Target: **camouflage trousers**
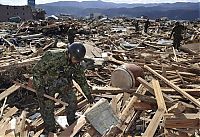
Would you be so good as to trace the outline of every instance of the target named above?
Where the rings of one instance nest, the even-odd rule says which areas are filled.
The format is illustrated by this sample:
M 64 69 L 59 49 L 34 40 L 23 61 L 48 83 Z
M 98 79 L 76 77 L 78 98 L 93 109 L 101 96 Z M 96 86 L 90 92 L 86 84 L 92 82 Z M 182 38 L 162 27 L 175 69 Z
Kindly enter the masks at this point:
M 178 50 L 180 49 L 180 45 L 182 40 L 182 36 L 174 36 L 173 43 L 173 47 Z
M 45 133 L 52 132 L 56 131 L 56 123 L 54 117 L 54 112 L 55 102 L 51 100 L 44 97 L 44 96 L 42 95 L 47 94 L 53 97 L 54 97 L 55 93 L 59 93 L 61 96 L 63 101 L 69 104 L 68 105 L 65 109 L 65 111 L 69 125 L 71 125 L 75 120 L 75 114 L 77 106 L 77 99 L 75 93 L 72 89 L 72 86 L 58 87 L 58 88 L 53 90 L 51 89 L 48 90 L 48 87 L 45 87 L 42 85 L 38 87 L 36 86 L 38 102 L 39 103 L 40 111 L 43 121 L 44 121 L 45 129 L 44 131 Z

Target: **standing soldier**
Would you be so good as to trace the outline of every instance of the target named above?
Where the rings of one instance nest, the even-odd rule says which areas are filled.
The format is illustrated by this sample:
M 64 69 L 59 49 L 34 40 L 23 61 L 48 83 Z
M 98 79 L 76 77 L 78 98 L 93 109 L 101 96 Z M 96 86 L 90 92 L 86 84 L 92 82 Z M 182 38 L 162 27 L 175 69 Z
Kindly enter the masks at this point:
M 69 28 L 67 32 L 68 38 L 69 43 L 72 44 L 74 41 L 74 39 L 76 35 L 77 31 L 74 24 L 72 24 L 70 28 Z
M 59 93 L 62 97 L 62 100 L 69 104 L 66 108 L 66 113 L 69 126 L 75 121 L 75 114 L 77 106 L 77 101 L 75 93 L 72 89 L 72 84 L 73 86 L 72 79 L 73 79 L 79 84 L 82 90 L 90 103 L 93 103 L 93 97 L 91 96 L 90 89 L 86 80 L 83 69 L 80 64 L 85 55 L 86 51 L 85 47 L 80 43 L 75 42 L 69 46 L 67 50 L 63 49 L 51 50 L 47 51 L 42 57 L 40 61 L 34 66 L 33 71 L 33 82 L 34 86 L 37 91 L 37 94 L 40 110 L 41 115 L 44 121 L 45 127 L 43 134 L 48 136 L 49 132 L 54 132 L 56 131 L 54 115 L 54 106 L 55 106 L 53 101 L 46 98 L 42 95 L 47 94 L 53 97 L 55 93 Z
M 150 25 L 149 19 L 148 18 L 145 22 L 144 28 L 144 32 L 147 33 L 149 25 Z
M 173 34 L 173 47 L 178 50 L 180 50 L 180 43 L 182 40 L 183 39 L 182 34 L 184 30 L 184 26 L 183 26 L 179 24 L 181 23 L 177 22 L 176 21 L 175 26 L 172 31 L 170 36 L 170 40 Z
M 135 23 L 135 32 L 138 32 L 139 30 L 139 21 L 138 19 Z

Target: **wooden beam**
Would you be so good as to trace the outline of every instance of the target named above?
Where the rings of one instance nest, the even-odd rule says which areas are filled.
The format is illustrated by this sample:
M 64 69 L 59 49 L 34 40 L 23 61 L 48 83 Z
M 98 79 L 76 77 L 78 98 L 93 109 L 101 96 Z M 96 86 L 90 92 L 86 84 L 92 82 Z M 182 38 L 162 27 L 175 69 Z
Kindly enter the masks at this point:
M 155 114 L 147 128 L 145 132 L 142 136 L 143 137 L 153 137 L 154 134 L 160 122 L 160 121 L 162 118 L 164 114 L 164 111 L 157 110 Z
M 183 79 L 183 78 L 180 74 L 178 70 L 176 70 L 177 75 L 178 75 L 181 80 L 183 85 L 184 85 L 185 87 L 186 83 Z
M 6 106 L 7 97 L 5 97 L 3 104 L 3 106 L 1 108 L 0 119 L 2 117 L 3 113 L 3 111 Z
M 10 117 L 18 111 L 19 110 L 15 107 L 11 108 L 3 115 L 3 118 L 7 118 Z
M 67 103 L 62 101 L 58 99 L 54 99 L 56 98 L 50 96 L 46 94 L 44 94 L 44 98 L 45 97 L 49 99 L 59 103 L 65 106 L 69 106 L 68 105 Z M 24 88 L 28 90 L 36 93 L 37 91 L 34 89 L 24 85 L 18 82 L 14 81 L 14 83 L 20 87 Z
M 200 119 L 200 112 L 198 113 L 182 113 L 177 115 L 173 113 L 168 113 L 164 114 L 164 118 L 168 118 L 168 119 L 172 118 L 183 119 Z
M 14 92 L 20 88 L 20 86 L 16 84 L 13 85 L 9 88 L 4 91 L 0 94 L 0 101 Z
M 21 117 L 21 121 L 19 126 L 20 128 L 19 127 L 19 132 L 21 137 L 27 137 L 27 135 L 28 135 L 26 130 L 25 129 L 25 125 L 27 112 L 26 111 L 22 111 L 22 113 L 20 117 Z
M 76 88 L 85 98 L 86 99 L 87 99 L 86 95 L 84 93 L 81 88 L 78 84 L 79 83 L 77 83 L 73 80 L 72 79 L 73 83 L 73 84 Z
M 92 93 L 106 93 L 117 94 L 125 92 L 130 93 L 130 94 L 136 91 L 136 89 L 125 89 L 113 87 L 92 87 Z
M 131 111 L 133 108 L 134 104 L 137 100 L 138 98 L 135 96 L 133 96 L 129 102 L 124 110 L 123 109 L 121 116 L 120 114 L 120 119 L 123 123 L 130 114 L 131 113 L 133 112 Z M 143 87 L 144 86 L 140 85 L 137 90 L 136 93 L 141 93 L 142 95 L 146 93 L 144 92 L 142 92 Z
M 186 98 L 190 100 L 192 102 L 199 107 L 200 107 L 200 102 L 190 95 L 174 84 L 170 82 L 170 81 L 159 74 L 149 67 L 145 65 L 144 64 L 144 68 L 145 68 L 152 73 L 162 80 L 169 86 L 173 88 L 173 89 L 177 91 L 181 94 Z
M 143 137 L 153 137 L 158 126 L 166 110 L 165 102 L 163 97 L 162 94 L 159 83 L 157 80 L 153 79 L 152 82 L 155 94 L 157 101 L 158 109 L 155 114 L 147 128 L 145 132 L 142 136 Z
M 200 93 L 200 89 L 182 89 L 182 90 L 191 94 L 194 92 L 199 94 Z M 162 88 L 162 91 L 165 92 L 170 92 L 171 93 L 176 92 L 174 89 L 170 88 Z
M 170 113 L 179 114 L 183 112 L 184 110 L 185 112 L 186 107 L 187 106 L 183 105 L 183 103 L 179 102 L 177 103 L 168 109 L 169 114 Z
M 152 82 L 153 87 L 155 94 L 158 106 L 158 110 L 161 110 L 162 112 L 163 108 L 166 113 L 167 110 L 163 96 L 161 90 L 160 85 L 158 80 L 153 79 Z
M 152 85 L 140 77 L 137 77 L 137 80 L 147 88 L 151 94 L 156 95 L 154 94 L 154 90 L 152 86 Z M 169 101 L 172 102 L 174 102 L 174 100 L 168 96 L 166 95 L 168 94 L 163 93 L 164 98 Z
M 93 86 L 92 88 L 92 92 L 93 94 L 98 93 L 106 93 L 117 94 L 121 93 L 126 92 L 131 94 L 137 90 L 135 89 L 124 89 L 112 87 L 99 87 Z M 200 89 L 196 89 L 198 88 L 194 89 L 181 89 L 184 91 L 189 93 L 190 94 L 200 94 Z M 176 91 L 174 89 L 170 88 L 165 88 L 161 87 L 161 89 L 162 91 L 167 93 L 174 94 Z M 140 82 L 147 88 L 149 88 L 145 86 L 151 85 L 149 86 L 152 87 L 152 85 L 144 80 L 143 78 L 143 81 L 141 77 L 141 79 L 139 78 L 138 80 L 142 80 Z M 149 89 L 147 90 L 151 90 L 152 89 L 153 92 L 153 88 Z M 146 84 L 147 83 L 149 84 Z
M 115 114 L 117 114 L 117 100 L 116 96 L 114 96 L 111 101 L 111 106 L 114 113 Z
M 134 105 L 134 109 L 137 110 L 152 110 L 156 108 L 156 107 L 153 106 L 155 105 L 150 105 L 149 103 L 141 102 L 135 102 Z
M 39 61 L 41 57 L 42 56 L 37 57 L 39 56 L 33 58 L 22 60 L 24 61 L 16 61 L 18 62 L 14 64 L 10 64 L 2 65 L 0 66 L 0 70 L 2 70 L 9 69 L 11 66 L 14 67 L 12 66 L 19 67 L 31 65 Z
M 174 118 L 172 119 L 171 117 L 170 119 L 166 119 L 165 122 L 165 128 L 188 128 L 199 129 L 200 125 L 200 119 L 180 119 L 176 118 L 178 119 Z

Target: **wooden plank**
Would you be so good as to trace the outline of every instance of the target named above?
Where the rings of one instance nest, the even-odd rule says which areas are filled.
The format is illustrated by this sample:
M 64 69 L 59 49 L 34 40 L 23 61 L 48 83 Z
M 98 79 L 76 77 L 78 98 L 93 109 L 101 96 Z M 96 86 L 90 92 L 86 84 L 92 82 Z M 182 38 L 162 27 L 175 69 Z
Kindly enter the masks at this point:
M 81 116 L 78 120 L 71 125 L 66 129 L 63 131 L 61 133 L 58 137 L 72 137 L 86 124 L 86 120 L 84 116 Z
M 11 118 L 7 118 L 4 123 L 1 123 L 0 125 L 0 129 L 1 133 L 0 131 L 0 137 L 4 137 L 5 135 L 6 130 L 9 128 L 9 122 Z
M 154 134 L 160 122 L 160 121 L 162 118 L 164 114 L 164 111 L 157 110 L 155 114 L 147 128 L 145 132 L 142 136 L 143 137 L 153 137 Z
M 37 62 L 38 62 L 38 60 L 42 57 L 40 56 L 38 57 L 36 57 L 28 59 L 21 61 L 16 62 L 18 63 L 12 64 L 8 64 L 2 65 L 0 66 L 0 70 L 7 69 L 8 69 L 12 66 L 13 68 L 13 66 L 18 67 L 26 66 L 34 64 Z
M 41 130 L 35 133 L 37 134 L 33 135 L 33 137 L 39 137 L 40 135 L 43 131 L 43 129 Z
M 174 61 L 178 62 L 178 61 L 174 47 L 172 47 L 174 55 Z
M 178 75 L 181 80 L 183 85 L 186 85 L 186 83 L 183 79 L 183 78 L 180 74 L 178 70 L 176 70 L 177 75 Z
M 46 94 L 44 94 L 44 98 L 45 97 L 49 99 L 59 103 L 65 106 L 69 106 L 68 105 L 67 103 L 62 101 L 58 99 L 54 99 L 56 98 L 50 96 Z M 14 83 L 18 85 L 20 87 L 24 88 L 28 90 L 36 93 L 37 91 L 34 89 L 24 85 L 18 82 L 14 81 Z
M 9 118 L 10 117 L 18 111 L 19 110 L 15 107 L 11 108 L 3 115 L 3 118 Z
M 79 83 L 76 83 L 73 79 L 73 84 L 76 88 L 85 98 L 86 99 L 87 99 L 86 95 L 84 93 L 81 88 L 78 84 Z
M 124 124 L 120 126 L 122 127 L 120 127 L 123 132 L 122 133 L 121 135 L 120 133 L 120 137 L 123 137 L 124 136 L 124 132 L 125 134 L 128 127 L 131 122 L 132 120 L 132 122 L 135 120 L 133 120 L 135 116 L 138 116 L 136 115 L 140 113 L 136 113 L 138 112 L 135 108 L 135 103 L 137 103 L 137 101 L 140 100 L 140 97 L 136 96 L 134 97 L 138 97 L 138 99 L 137 98 L 136 102 L 132 103 L 134 104 L 134 106 L 132 110 L 131 109 L 129 113 L 130 113 L 124 122 L 121 124 Z M 137 90 L 138 93 L 136 94 L 143 96 L 144 96 L 145 92 L 146 94 L 146 88 L 145 90 L 143 85 L 142 84 L 140 88 L 140 85 Z M 128 122 L 129 124 L 127 124 Z
M 200 102 L 190 95 L 174 84 L 170 82 L 170 81 L 159 74 L 149 67 L 145 65 L 144 64 L 144 68 L 145 68 L 152 73 L 162 80 L 169 86 L 173 88 L 173 89 L 177 91 L 181 94 L 186 98 L 190 100 L 192 102 L 199 107 L 200 107 Z
M 93 88 L 92 86 L 92 93 L 108 93 L 117 94 L 125 92 L 130 93 L 130 94 L 136 91 L 136 89 L 125 89 L 113 87 L 98 87 L 94 86 Z
M 138 120 L 143 111 L 137 111 L 133 116 L 132 118 L 125 129 L 124 128 L 124 133 L 128 133 L 129 129 L 133 126 L 137 126 L 136 125 L 136 120 Z M 133 125 L 134 123 L 135 125 Z
M 164 111 L 163 110 L 163 108 L 166 113 L 167 110 L 163 96 L 161 90 L 160 85 L 158 81 L 158 80 L 153 79 L 152 82 L 153 88 L 155 93 L 156 99 L 157 100 L 158 110 Z
M 3 106 L 1 108 L 0 119 L 2 117 L 3 113 L 3 111 L 6 105 L 7 97 L 5 97 L 3 104 Z
M 130 96 L 130 94 L 125 92 L 123 94 L 122 105 L 122 109 L 125 107 L 128 100 Z
M 8 122 L 10 123 L 7 125 L 9 125 L 6 130 L 5 133 L 5 137 L 15 137 L 16 121 L 16 118 L 12 118 L 14 119 L 10 119 L 12 120 Z
M 155 114 L 147 128 L 145 132 L 142 136 L 145 137 L 153 137 L 162 117 L 163 117 L 164 113 L 167 109 L 166 108 L 165 102 L 163 97 L 162 94 L 159 83 L 157 80 L 153 79 L 152 81 L 153 87 L 157 101 L 158 109 Z
M 94 86 L 96 87 L 92 87 L 92 93 L 106 93 L 117 94 L 121 93 L 126 92 L 131 94 L 137 90 L 135 89 L 124 89 L 112 87 L 98 87 Z M 184 91 L 190 93 L 188 94 L 193 94 L 193 92 L 198 94 L 199 91 L 200 93 L 200 89 L 196 88 L 197 89 L 181 89 Z M 161 87 L 161 89 L 164 93 L 165 92 L 172 94 L 177 91 L 173 90 L 175 89 L 169 88 L 165 88 Z M 149 83 L 145 81 L 140 81 L 144 83 L 141 84 Z M 147 88 L 146 86 L 149 85 L 151 85 L 150 83 L 146 85 L 143 85 Z M 151 88 L 152 90 L 153 92 L 153 88 Z M 140 77 L 139 80 L 141 80 Z M 153 86 L 149 86 L 151 87 Z
M 9 88 L 4 91 L 0 94 L 0 101 L 14 92 L 20 88 L 20 86 L 16 84 L 13 85 Z
M 19 126 L 20 128 L 19 127 L 19 132 L 21 137 L 27 137 L 28 135 L 26 130 L 25 129 L 25 125 L 27 112 L 26 111 L 22 111 L 22 113 L 20 117 L 21 117 L 21 121 Z
M 171 118 L 184 119 L 200 119 L 200 113 L 195 114 L 197 113 L 182 113 L 177 115 L 173 113 L 168 113 L 163 115 L 165 116 L 163 117 L 170 119 Z
M 186 107 L 187 106 L 183 105 L 183 103 L 179 102 L 177 103 L 168 109 L 169 114 L 170 113 L 179 114 L 183 112 L 184 110 L 185 112 Z
M 141 102 L 135 102 L 134 105 L 134 109 L 137 110 L 152 110 L 156 108 L 156 107 L 153 106 L 155 105 L 150 105 L 149 103 Z
M 135 96 L 133 96 L 129 102 L 124 110 L 123 109 L 121 116 L 120 114 L 120 119 L 123 123 L 130 114 L 131 113 L 133 112 L 131 111 L 133 108 L 135 102 L 136 102 L 138 98 Z M 144 86 L 140 85 L 137 90 L 136 93 L 139 93 L 144 94 L 146 93 L 142 92 L 143 87 Z
M 186 128 L 199 129 L 200 125 L 200 119 L 177 119 L 175 118 L 171 119 L 173 118 L 168 119 L 168 117 L 165 121 L 165 128 Z
M 115 114 L 117 114 L 117 100 L 116 96 L 114 96 L 111 101 L 111 106 L 114 113 Z
M 137 80 L 142 84 L 149 90 L 151 94 L 155 95 L 154 92 L 154 90 L 151 84 L 147 82 L 143 79 L 140 77 L 138 77 Z M 174 102 L 174 100 L 168 96 L 166 95 L 168 94 L 163 93 L 164 98 L 169 101 L 172 102 Z

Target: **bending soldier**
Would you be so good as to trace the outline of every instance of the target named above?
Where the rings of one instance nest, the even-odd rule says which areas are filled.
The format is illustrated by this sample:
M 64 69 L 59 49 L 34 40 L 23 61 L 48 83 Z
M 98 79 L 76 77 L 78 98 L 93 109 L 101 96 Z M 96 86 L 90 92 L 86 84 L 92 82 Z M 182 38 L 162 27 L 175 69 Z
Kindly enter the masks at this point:
M 45 53 L 42 57 L 40 61 L 34 66 L 33 71 L 33 83 L 36 90 L 38 91 L 37 94 L 40 110 L 41 115 L 44 121 L 45 127 L 43 134 L 48 135 L 49 132 L 54 132 L 56 131 L 54 115 L 54 101 L 44 98 L 43 94 L 47 94 L 53 97 L 55 93 L 59 93 L 62 97 L 63 101 L 69 104 L 66 108 L 66 112 L 67 118 L 69 125 L 75 121 L 75 114 L 77 106 L 77 101 L 75 93 L 72 90 L 72 79 L 74 79 L 79 85 L 90 103 L 93 103 L 93 98 L 91 95 L 90 90 L 85 77 L 83 69 L 80 64 L 85 55 L 86 51 L 85 47 L 80 43 L 72 43 L 66 50 L 64 49 L 50 50 Z

